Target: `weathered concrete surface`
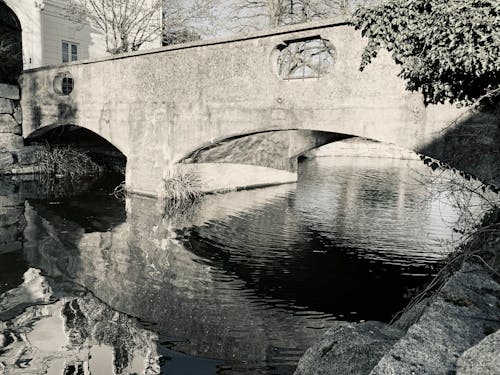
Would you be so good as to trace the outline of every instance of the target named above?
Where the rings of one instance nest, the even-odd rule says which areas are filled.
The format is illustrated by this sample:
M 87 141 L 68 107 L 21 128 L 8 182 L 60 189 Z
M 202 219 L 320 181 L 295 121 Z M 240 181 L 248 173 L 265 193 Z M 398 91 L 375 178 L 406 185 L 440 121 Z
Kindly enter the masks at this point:
M 328 20 L 310 24 L 290 26 L 248 36 L 215 41 L 195 42 L 152 51 L 131 53 L 94 61 L 87 61 L 27 71 L 23 75 L 22 102 L 24 113 L 23 132 L 25 136 L 36 135 L 41 128 L 69 124 L 83 126 L 102 136 L 122 151 L 127 158 L 127 185 L 130 191 L 145 191 L 156 194 L 162 178 L 173 172 L 174 165 L 196 151 L 229 138 L 276 130 L 311 130 L 365 137 L 413 150 L 420 150 L 440 137 L 451 121 L 464 111 L 443 105 L 425 107 L 421 95 L 405 92 L 403 81 L 398 77 L 399 69 L 387 53 L 383 53 L 361 73 L 358 69 L 365 40 L 344 21 Z M 331 72 L 319 78 L 283 80 L 277 73 L 279 48 L 288 41 L 316 36 L 329 40 L 336 50 L 336 61 Z M 68 73 L 74 78 L 74 91 L 66 96 L 57 94 L 54 89 L 56 74 Z
M 311 150 L 304 155 L 307 157 L 330 157 L 334 156 L 347 157 L 345 156 L 354 157 L 387 158 L 414 160 L 420 160 L 420 157 L 413 151 L 394 145 L 377 142 L 357 137 L 330 143 L 324 146 Z
M 181 172 L 192 171 L 196 172 L 199 176 L 202 183 L 202 190 L 205 192 L 220 192 L 237 190 L 241 188 L 256 188 L 266 186 L 297 182 L 297 173 L 271 168 L 252 165 L 225 163 L 204 163 L 200 164 L 178 164 L 176 170 Z M 147 195 L 147 192 L 138 192 Z
M 358 324 L 341 323 L 338 327 L 331 328 L 325 333 L 319 342 L 305 352 L 298 365 L 294 375 L 324 375 L 367 374 L 377 364 L 380 359 L 403 335 L 404 331 L 380 322 L 370 321 Z
M 286 130 L 284 131 L 279 131 L 259 133 L 233 139 L 229 139 L 213 145 L 204 149 L 198 150 L 183 161 L 193 163 L 224 163 L 247 164 L 297 172 L 297 165 L 296 161 L 298 156 L 309 150 L 325 144 L 346 138 L 347 136 L 333 133 L 303 130 Z

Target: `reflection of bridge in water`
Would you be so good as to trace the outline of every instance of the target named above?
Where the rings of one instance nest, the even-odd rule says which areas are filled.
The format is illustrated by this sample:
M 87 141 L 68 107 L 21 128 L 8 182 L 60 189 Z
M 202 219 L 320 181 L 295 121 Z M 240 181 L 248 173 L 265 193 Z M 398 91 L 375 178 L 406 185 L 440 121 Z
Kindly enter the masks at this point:
M 422 273 L 429 272 L 428 263 L 435 261 L 424 252 L 412 254 L 410 243 L 405 254 L 397 229 L 392 238 L 382 238 L 388 244 L 379 252 L 371 247 L 361 252 L 365 239 L 375 239 L 369 230 L 355 229 L 346 217 L 374 189 L 362 178 L 367 172 L 335 174 L 345 179 L 331 194 L 316 194 L 312 205 L 308 200 L 320 189 L 318 183 L 281 186 L 205 197 L 200 206 L 185 216 L 170 221 L 162 217 L 153 199 L 135 196 L 126 201 L 126 218 L 123 207 L 113 207 L 88 196 L 48 204 L 36 199 L 30 199 L 23 210 L 27 223 L 23 236 L 23 254 L 30 266 L 40 268 L 50 278 L 53 288 L 64 291 L 66 279 L 82 285 L 112 309 L 156 324 L 151 329 L 169 337 L 158 339 L 175 345 L 175 349 L 195 356 L 248 362 L 244 366 L 268 364 L 291 369 L 299 355 L 334 319 L 351 320 L 365 319 L 365 311 L 373 310 L 372 305 L 388 306 L 400 299 L 412 282 L 395 283 L 392 277 L 411 263 L 421 264 Z M 393 204 L 398 212 L 406 210 L 400 201 L 412 200 L 421 193 L 421 189 L 401 189 L 395 182 L 404 177 L 405 171 L 383 174 L 383 186 L 374 201 L 363 206 L 369 209 L 381 204 Z M 334 238 L 336 229 L 354 234 L 348 246 Z M 364 225 L 371 225 L 361 209 L 354 213 Z M 376 267 L 384 267 L 383 278 L 371 277 Z M 378 319 L 388 319 L 394 311 L 381 311 Z M 337 172 L 342 171 L 341 160 L 337 159 Z M 332 195 L 339 195 L 335 205 Z M 299 219 L 294 219 L 294 213 L 300 213 Z M 324 312 L 335 311 L 337 315 Z
M 204 259 L 188 251 L 177 241 L 171 225 L 157 213 L 155 200 L 135 197 L 127 202 L 128 209 L 127 220 L 109 232 L 84 231 L 81 225 L 60 217 L 51 207 L 34 203 L 27 206 L 24 253 L 30 264 L 43 269 L 45 274 L 54 277 L 62 276 L 82 285 L 112 308 L 149 322 L 156 322 L 154 329 L 173 338 L 189 338 L 190 342 L 178 342 L 175 350 L 186 351 L 191 355 L 209 358 L 229 359 L 261 365 L 265 360 L 293 368 L 292 364 L 287 362 L 288 356 L 297 357 L 321 331 L 311 331 L 306 328 L 316 324 L 312 319 L 294 317 L 285 310 L 263 308 L 251 298 L 251 291 L 245 289 L 244 282 L 231 277 L 224 279 L 223 274 L 214 272 Z M 204 213 L 193 220 L 198 223 L 219 218 L 263 204 L 270 198 L 287 190 L 286 185 L 265 191 L 259 198 L 258 194 L 249 199 L 248 192 L 234 199 L 231 211 L 210 213 L 210 197 L 201 209 Z M 281 352 L 273 350 L 274 346 L 282 348 Z M 289 348 L 287 353 L 283 352 L 284 348 Z

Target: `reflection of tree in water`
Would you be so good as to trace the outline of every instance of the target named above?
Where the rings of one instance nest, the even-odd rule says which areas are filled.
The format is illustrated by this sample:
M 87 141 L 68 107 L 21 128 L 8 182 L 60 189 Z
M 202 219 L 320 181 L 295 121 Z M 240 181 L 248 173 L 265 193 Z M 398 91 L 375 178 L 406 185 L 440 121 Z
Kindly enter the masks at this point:
M 65 318 L 65 325 L 72 347 L 82 347 L 86 346 L 88 341 L 95 345 L 101 346 L 105 345 L 113 348 L 114 357 L 113 360 L 115 374 L 121 374 L 126 373 L 133 359 L 135 350 L 146 348 L 150 349 L 156 338 L 154 334 L 146 331 L 138 332 L 140 329 L 132 319 L 125 315 L 112 310 L 92 297 L 87 296 L 66 301 L 62 310 L 62 313 Z M 154 372 L 154 369 L 148 366 L 145 373 Z
M 0 368 L 12 374 L 43 373 L 58 367 L 64 370 L 63 374 L 91 374 L 92 367 L 103 373 L 107 369 L 102 369 L 99 362 L 94 363 L 93 355 L 96 350 L 108 355 L 113 369 L 108 370 L 115 374 L 128 374 L 132 373 L 153 374 L 159 373 L 159 359 L 156 334 L 140 327 L 138 322 L 124 314 L 114 311 L 91 295 L 76 297 L 64 297 L 57 302 L 47 305 L 43 304 L 52 301 L 52 287 L 57 289 L 61 286 L 53 284 L 49 287 L 45 278 L 39 275 L 37 270 L 30 269 L 26 274 L 24 283 L 1 296 L 2 300 L 16 297 L 11 304 L 6 304 L 10 309 L 14 303 L 22 302 L 26 304 L 33 293 L 37 296 L 37 289 L 44 290 L 43 298 L 31 301 L 31 306 L 15 317 L 4 322 L 0 321 L 0 344 L 4 347 L 0 351 Z

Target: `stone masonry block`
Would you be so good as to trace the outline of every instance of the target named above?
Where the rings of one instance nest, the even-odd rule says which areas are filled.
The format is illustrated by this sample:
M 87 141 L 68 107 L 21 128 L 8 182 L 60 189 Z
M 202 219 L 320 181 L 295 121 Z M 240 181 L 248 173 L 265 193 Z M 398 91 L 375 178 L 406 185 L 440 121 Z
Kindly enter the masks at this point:
M 0 170 L 8 169 L 9 168 L 14 164 L 14 160 L 12 154 L 9 152 L 0 152 Z
M 16 106 L 15 110 L 14 108 L 14 114 L 13 112 L 14 118 L 19 125 L 23 124 L 22 123 L 23 118 L 22 115 L 22 110 L 20 106 Z
M 15 121 L 14 117 L 8 114 L 0 114 L 0 133 L 8 133 L 21 134 L 21 129 L 19 124 Z
M 19 135 L 17 135 L 9 133 L 0 133 L 0 150 L 4 150 L 9 151 L 18 149 L 23 147 L 23 138 Z
M 12 102 L 10 99 L 0 98 L 0 113 L 12 114 L 14 110 L 14 107 Z
M 20 93 L 19 88 L 18 86 L 2 83 L 0 83 L 0 97 L 16 100 L 20 100 Z
M 40 146 L 26 146 L 18 150 L 13 151 L 13 153 L 17 159 L 17 163 L 20 165 L 28 165 L 37 163 L 38 159 L 39 151 L 44 148 Z

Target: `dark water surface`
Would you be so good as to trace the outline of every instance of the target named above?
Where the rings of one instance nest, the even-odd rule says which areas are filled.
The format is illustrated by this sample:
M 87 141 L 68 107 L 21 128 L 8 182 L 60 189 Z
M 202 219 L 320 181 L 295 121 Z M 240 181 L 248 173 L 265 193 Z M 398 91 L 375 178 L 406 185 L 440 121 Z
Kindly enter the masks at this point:
M 13 374 L 292 374 L 299 356 L 335 321 L 389 320 L 432 275 L 448 250 L 439 242 L 451 240 L 451 225 L 456 219 L 455 209 L 436 199 L 428 183 L 420 183 L 432 171 L 419 162 L 387 159 L 344 158 L 320 158 L 301 164 L 299 183 L 206 197 L 197 207 L 176 218 L 163 218 L 154 200 L 134 196 L 122 202 L 108 195 L 117 181 L 101 181 L 75 184 L 76 191 L 69 197 L 57 197 L 57 187 L 50 192 L 34 181 L 0 180 L 0 373 Z

